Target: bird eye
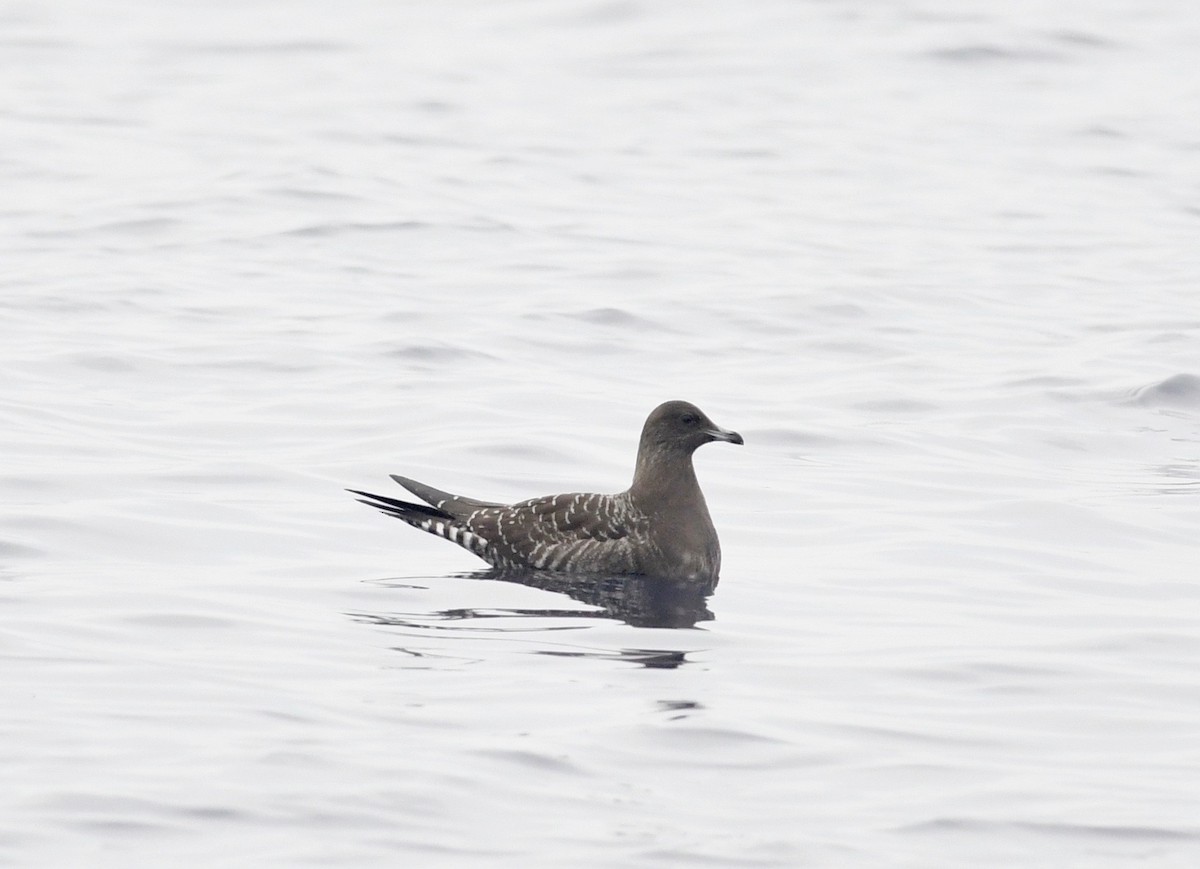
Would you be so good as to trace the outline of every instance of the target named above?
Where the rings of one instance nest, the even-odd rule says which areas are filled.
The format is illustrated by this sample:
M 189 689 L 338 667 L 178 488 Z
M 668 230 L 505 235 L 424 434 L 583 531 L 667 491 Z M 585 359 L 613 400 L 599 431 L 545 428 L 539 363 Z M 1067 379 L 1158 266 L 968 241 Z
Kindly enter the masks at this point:
M 686 425 L 694 425 L 698 422 L 698 418 L 696 415 L 689 413 L 685 413 L 681 418 L 681 422 Z

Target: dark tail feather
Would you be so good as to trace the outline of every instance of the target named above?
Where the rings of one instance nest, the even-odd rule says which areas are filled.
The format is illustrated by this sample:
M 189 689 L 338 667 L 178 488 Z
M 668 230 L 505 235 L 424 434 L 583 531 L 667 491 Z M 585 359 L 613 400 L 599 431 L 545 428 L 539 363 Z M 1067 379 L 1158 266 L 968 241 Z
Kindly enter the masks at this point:
M 347 489 L 350 493 L 363 497 L 357 498 L 359 502 L 375 508 L 388 515 L 411 523 L 420 521 L 424 519 L 436 519 L 443 522 L 451 522 L 455 519 L 451 514 L 433 507 L 422 504 L 417 504 L 357 490 Z

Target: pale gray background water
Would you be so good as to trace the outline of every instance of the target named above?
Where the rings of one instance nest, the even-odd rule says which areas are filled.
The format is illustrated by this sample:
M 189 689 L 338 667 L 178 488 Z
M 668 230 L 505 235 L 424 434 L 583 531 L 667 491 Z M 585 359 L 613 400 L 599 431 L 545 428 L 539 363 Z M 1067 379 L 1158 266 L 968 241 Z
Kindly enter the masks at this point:
M 1200 860 L 1200 299 L 1200 14 L 1190 2 L 789 2 L 111 3 L 0 3 L 0 378 L 0 864 L 8 866 L 360 866 L 663 867 L 1196 866 Z M 343 485 L 395 494 L 388 471 L 489 499 L 626 486 L 641 420 L 662 399 L 690 398 L 748 443 L 705 447 L 697 463 L 726 552 L 712 619 L 687 630 L 632 627 L 551 592 L 457 576 L 478 561 L 352 502 Z

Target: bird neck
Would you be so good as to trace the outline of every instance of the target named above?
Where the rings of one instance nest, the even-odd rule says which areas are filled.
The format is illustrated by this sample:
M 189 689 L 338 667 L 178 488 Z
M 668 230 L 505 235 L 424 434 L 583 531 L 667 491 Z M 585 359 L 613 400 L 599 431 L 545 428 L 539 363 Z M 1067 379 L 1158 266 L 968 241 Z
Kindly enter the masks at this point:
M 691 451 L 665 449 L 655 446 L 642 445 L 639 449 L 633 484 L 629 490 L 635 501 L 648 506 L 652 504 L 659 509 L 689 506 L 702 497 L 695 474 Z

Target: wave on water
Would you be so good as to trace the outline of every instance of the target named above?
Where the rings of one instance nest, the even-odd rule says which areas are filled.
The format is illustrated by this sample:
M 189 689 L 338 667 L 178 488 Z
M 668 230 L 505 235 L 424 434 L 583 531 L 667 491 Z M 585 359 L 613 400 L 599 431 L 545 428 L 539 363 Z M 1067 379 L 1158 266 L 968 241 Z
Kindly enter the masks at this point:
M 1171 409 L 1181 409 L 1200 410 L 1200 376 L 1187 373 L 1179 373 L 1158 382 L 1144 386 L 1134 391 L 1132 397 L 1135 402 L 1144 406 Z

